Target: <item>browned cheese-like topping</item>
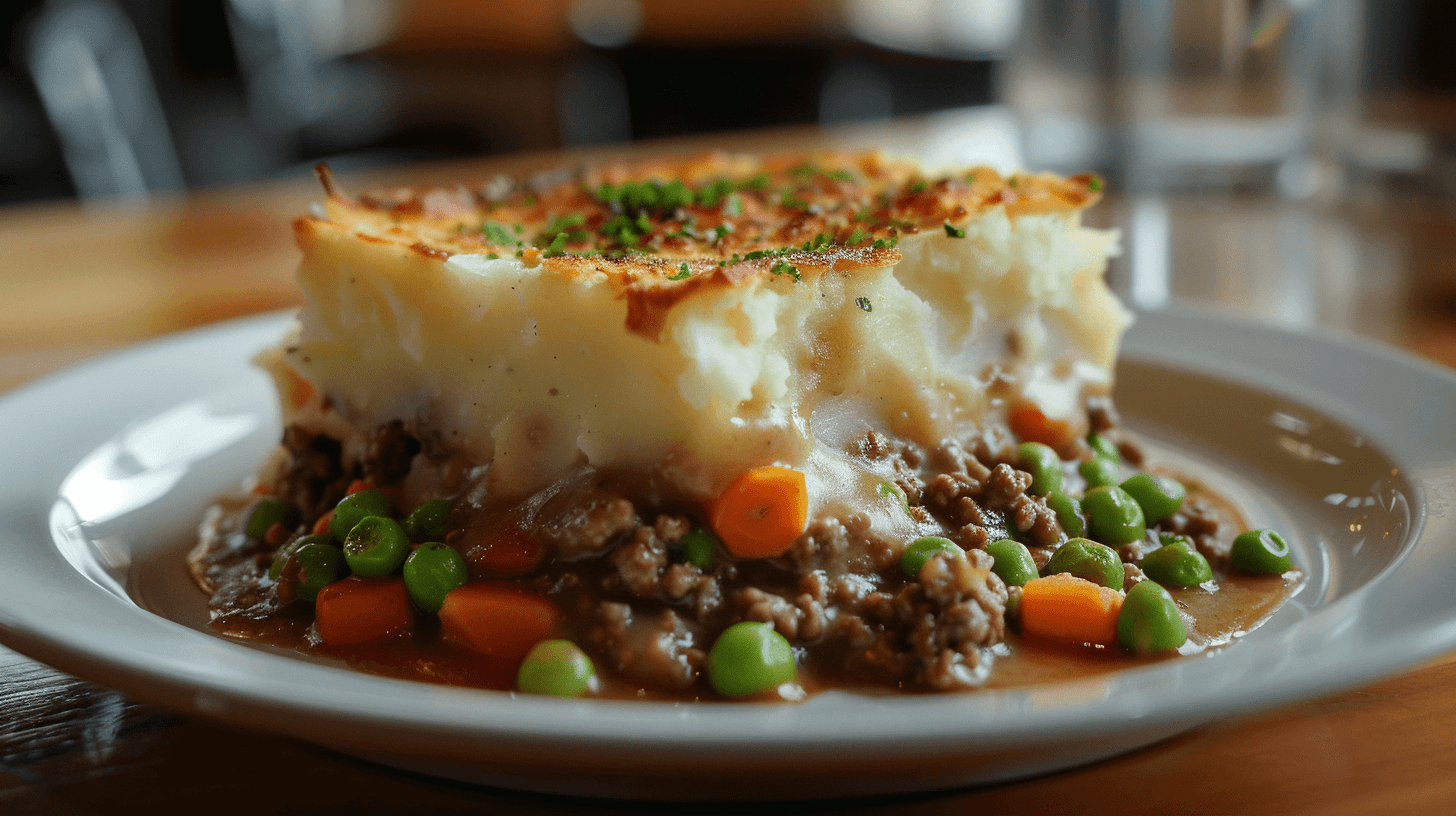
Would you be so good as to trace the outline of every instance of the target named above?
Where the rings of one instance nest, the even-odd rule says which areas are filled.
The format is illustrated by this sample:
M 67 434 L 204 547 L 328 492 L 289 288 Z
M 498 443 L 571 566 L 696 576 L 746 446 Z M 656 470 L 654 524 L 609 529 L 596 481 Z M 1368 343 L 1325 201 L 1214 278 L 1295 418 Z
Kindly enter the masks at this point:
M 708 153 L 686 158 L 605 165 L 542 174 L 522 183 L 503 178 L 452 189 L 399 188 L 345 197 L 325 169 L 320 171 L 331 199 L 368 225 L 372 237 L 392 239 L 432 257 L 467 254 L 528 259 L 568 275 L 602 271 L 631 285 L 645 278 L 686 288 L 705 276 L 745 277 L 756 273 L 798 279 L 802 270 L 861 265 L 882 266 L 899 260 L 894 248 L 901 236 L 943 228 L 952 235 L 986 209 L 1003 205 L 1011 215 L 1070 211 L 1090 206 L 1100 197 L 1101 181 L 1092 175 L 1063 178 L 1049 174 L 1004 176 L 989 166 L 937 177 L 924 176 L 914 165 L 887 160 L 878 154 L 789 154 L 760 158 Z

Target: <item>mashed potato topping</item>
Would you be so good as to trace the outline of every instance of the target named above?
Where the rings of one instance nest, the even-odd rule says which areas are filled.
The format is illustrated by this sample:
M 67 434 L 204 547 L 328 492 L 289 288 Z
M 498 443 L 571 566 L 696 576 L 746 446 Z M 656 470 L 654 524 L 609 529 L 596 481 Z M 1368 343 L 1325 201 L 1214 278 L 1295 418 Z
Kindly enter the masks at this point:
M 284 395 L 285 423 L 325 429 L 337 436 L 403 418 L 413 432 L 484 466 L 492 495 L 526 495 L 576 468 L 662 470 L 685 499 L 706 501 L 747 468 L 778 463 L 801 468 L 820 483 L 814 500 L 852 502 L 865 483 L 844 455 L 845 442 L 874 428 L 929 446 L 1005 416 L 1009 406 L 1029 401 L 1076 438 L 1085 434 L 1085 398 L 1108 390 L 1119 335 L 1130 319 L 1101 280 L 1107 257 L 1117 252 L 1116 234 L 1080 226 L 1080 207 L 1096 198 L 1096 178 L 1009 177 L 983 167 L 934 179 L 871 155 L 747 159 L 714 155 L 673 163 L 583 171 L 514 190 L 399 191 L 355 200 L 331 188 L 324 214 L 295 224 L 304 259 L 298 277 L 308 299 L 295 331 L 266 361 Z M 672 201 L 642 204 L 631 197 L 638 189 Z

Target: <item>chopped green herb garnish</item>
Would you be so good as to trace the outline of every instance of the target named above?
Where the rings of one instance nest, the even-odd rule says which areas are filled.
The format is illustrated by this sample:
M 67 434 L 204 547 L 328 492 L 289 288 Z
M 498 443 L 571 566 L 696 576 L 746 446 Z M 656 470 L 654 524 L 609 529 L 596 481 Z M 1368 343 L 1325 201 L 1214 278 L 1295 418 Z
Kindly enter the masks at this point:
M 698 191 L 697 201 L 700 206 L 707 208 L 716 207 L 734 191 L 735 185 L 731 180 L 724 178 L 719 178 Z
M 490 243 L 498 245 L 507 245 L 517 243 L 510 231 L 504 226 L 497 223 L 487 221 L 480 224 L 480 231 Z
M 918 194 L 927 191 L 931 185 L 926 181 L 920 181 L 910 185 L 909 192 L 913 194 Z
M 784 260 L 779 260 L 770 268 L 770 272 L 775 275 L 787 274 L 796 282 L 801 281 L 802 277 L 800 271 L 793 265 Z
M 1093 175 L 1089 178 L 1088 186 L 1091 191 L 1096 192 L 1101 191 L 1103 187 L 1103 183 L 1100 177 L 1101 176 Z
M 720 242 L 729 234 L 730 230 L 728 226 L 721 224 L 713 228 L 714 238 L 713 240 L 715 244 Z
M 836 180 L 849 182 L 854 180 L 853 175 L 847 171 L 842 169 L 832 171 L 826 174 L 831 178 Z
M 689 265 L 685 262 L 680 264 L 679 271 L 675 274 L 668 276 L 668 280 L 678 281 L 688 278 L 691 275 Z
M 620 206 L 622 199 L 621 190 L 610 183 L 603 183 L 592 195 L 599 201 L 606 204 Z
M 1007 178 L 1007 186 L 1013 187 L 1017 186 L 1018 180 L 1015 176 Z
M 800 209 L 809 209 L 811 205 L 806 201 L 797 197 L 794 192 L 785 192 L 781 200 L 783 205 Z
M 726 202 L 725 211 L 732 216 L 738 216 L 742 214 L 743 208 L 742 198 L 736 193 L 728 195 Z
M 770 182 L 768 174 L 758 174 L 746 180 L 739 185 L 740 189 L 761 190 L 767 187 Z
M 548 254 L 561 254 L 566 244 L 585 242 L 591 239 L 590 233 L 581 227 L 585 220 L 584 214 L 576 213 L 554 217 L 536 238 L 533 244 L 546 250 Z
M 645 211 L 651 211 L 664 216 L 676 209 L 692 205 L 694 201 L 694 195 L 681 180 L 675 179 L 666 183 L 655 181 L 629 181 L 619 185 L 604 183 L 594 191 L 589 191 L 591 195 L 617 212 L 623 212 L 631 216 L 641 215 Z
M 638 211 L 648 208 L 654 208 L 658 206 L 661 198 L 662 185 L 654 182 L 630 182 L 622 186 L 622 204 L 627 210 Z
M 512 230 L 517 235 L 523 234 L 524 230 L 524 226 L 518 223 L 513 225 Z
M 486 258 L 489 260 L 495 260 L 500 257 L 496 252 L 490 252 L 492 253 L 487 253 Z
M 872 248 L 876 249 L 891 248 L 895 247 L 898 243 L 897 239 L 877 239 L 872 243 Z
M 558 233 L 543 250 L 543 257 L 552 257 L 564 254 L 564 250 L 567 242 L 567 233 Z
M 873 311 L 873 306 L 869 298 L 861 296 L 856 298 L 855 301 L 856 305 L 862 310 L 868 313 Z
M 847 240 L 847 245 L 852 247 L 856 246 L 868 237 L 868 233 L 861 227 L 856 227 Z
M 949 221 L 945 221 L 943 225 L 946 235 L 955 238 L 965 238 L 966 234 L 965 230 L 952 225 Z
M 659 196 L 660 206 L 669 209 L 675 209 L 693 204 L 693 195 L 685 186 L 681 180 L 675 179 L 662 186 Z

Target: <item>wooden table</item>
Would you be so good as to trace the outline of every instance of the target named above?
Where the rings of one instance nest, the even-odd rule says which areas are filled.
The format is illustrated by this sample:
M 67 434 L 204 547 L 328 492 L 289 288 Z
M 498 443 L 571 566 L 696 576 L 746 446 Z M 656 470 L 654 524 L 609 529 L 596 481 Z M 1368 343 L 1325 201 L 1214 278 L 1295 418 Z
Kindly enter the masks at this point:
M 1013 812 L 1341 814 L 1456 811 L 1456 654 L 1352 692 L 1209 726 L 1119 758 L 1050 776 L 991 788 L 903 798 L 766 807 L 692 807 L 697 812 L 848 810 L 863 813 Z M 132 702 L 117 692 L 71 677 L 0 648 L 0 812 L 72 814 L 187 811 L 217 813 L 411 812 L 590 813 L 624 806 L 477 789 L 394 772 L 299 742 L 227 728 Z M 0 212 L 0 391 L 116 347 L 183 328 L 296 304 L 289 220 L 319 194 L 312 181 L 298 180 L 136 206 L 41 205 Z M 1258 199 L 1207 196 L 1164 201 L 1174 226 L 1172 299 L 1249 312 L 1273 320 L 1374 336 L 1456 366 L 1456 210 L 1438 199 L 1402 197 L 1368 184 L 1334 207 L 1285 205 Z M 806 135 L 823 143 L 915 143 L 903 126 L 893 134 L 864 131 Z M 1314 250 L 1302 261 L 1262 253 L 1286 226 Z M 382 178 L 454 178 L 466 171 L 454 166 L 385 173 Z M 769 147 L 805 133 L 736 136 L 737 147 Z M 1137 205 L 1112 200 L 1100 220 L 1119 224 Z M 1233 259 L 1217 250 L 1230 235 L 1253 247 Z M 543 157 L 520 157 L 491 164 L 508 169 L 542 164 Z M 1128 270 L 1117 269 L 1112 277 L 1127 285 Z M 688 808 L 644 806 L 665 813 Z

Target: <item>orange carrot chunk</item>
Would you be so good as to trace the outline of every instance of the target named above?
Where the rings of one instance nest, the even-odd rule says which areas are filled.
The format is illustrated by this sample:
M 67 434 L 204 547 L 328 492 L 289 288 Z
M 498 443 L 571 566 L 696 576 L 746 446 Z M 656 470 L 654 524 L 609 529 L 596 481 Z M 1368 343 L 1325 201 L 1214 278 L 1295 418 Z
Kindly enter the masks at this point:
M 265 543 L 276 549 L 284 543 L 290 533 L 290 529 L 281 522 L 275 522 L 270 525 L 265 534 L 264 539 Z
M 743 474 L 733 481 L 710 508 L 711 524 L 729 551 L 741 558 L 761 558 L 778 556 L 788 549 L 804 530 L 808 513 L 807 480 L 802 472 L 788 468 L 772 466 L 755 469 Z
M 356 493 L 375 489 L 371 483 L 365 480 L 360 479 L 356 479 L 351 482 L 346 491 L 346 495 L 352 495 Z
M 320 590 L 316 602 L 316 627 L 321 640 L 331 646 L 362 644 L 406 633 L 412 628 L 413 616 L 405 585 L 401 578 L 393 577 L 367 579 L 353 577 L 327 585 Z
M 329 535 L 334 511 L 330 510 L 317 519 L 311 531 L 313 535 Z
M 313 401 L 317 393 L 312 383 L 290 368 L 285 368 L 286 382 L 285 388 L 289 395 L 289 401 L 294 409 L 301 409 Z
M 541 562 L 544 554 L 541 544 L 531 534 L 517 526 L 512 525 L 491 531 L 484 538 L 471 545 L 465 555 L 471 575 L 479 577 L 513 577 L 529 572 Z
M 1013 433 L 1023 441 L 1039 442 L 1058 450 L 1065 448 L 1075 435 L 1069 422 L 1049 418 L 1037 407 L 1030 403 L 1018 403 L 1009 413 L 1008 421 Z
M 1023 586 L 1020 612 L 1022 629 L 1027 634 L 1068 642 L 1110 645 L 1117 643 L 1117 622 L 1123 600 L 1121 593 L 1069 574 L 1063 573 L 1030 580 Z
M 438 615 L 446 639 L 480 654 L 518 665 L 536 643 L 551 638 L 560 616 L 556 606 L 547 598 L 506 582 L 486 581 L 467 584 L 447 593 Z

